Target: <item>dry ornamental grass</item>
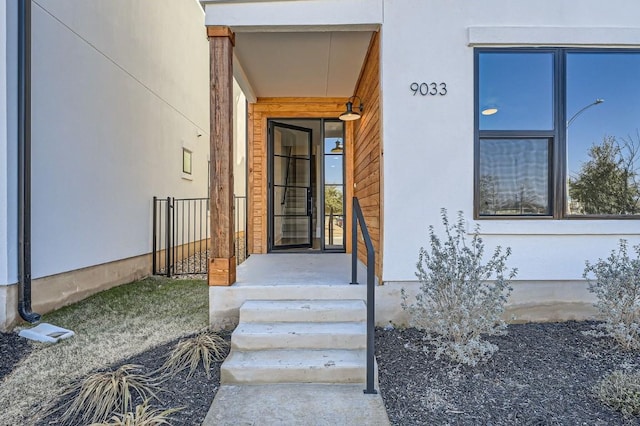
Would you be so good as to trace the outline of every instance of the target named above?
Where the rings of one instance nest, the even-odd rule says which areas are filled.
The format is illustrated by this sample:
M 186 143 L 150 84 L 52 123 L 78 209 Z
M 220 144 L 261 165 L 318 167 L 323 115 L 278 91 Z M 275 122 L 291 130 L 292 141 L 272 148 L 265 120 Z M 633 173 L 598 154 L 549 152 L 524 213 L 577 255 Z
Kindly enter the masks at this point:
M 70 386 L 61 398 L 68 401 L 55 410 L 64 410 L 60 418 L 61 423 L 71 425 L 103 422 L 113 413 L 129 413 L 133 407 L 133 401 L 136 396 L 146 400 L 150 398 L 159 399 L 157 395 L 160 389 L 158 380 L 148 375 L 140 373 L 141 366 L 137 365 L 126 364 L 113 371 L 101 372 L 92 374 Z
M 130 412 L 123 414 L 112 416 L 108 422 L 91 424 L 91 426 L 151 426 L 170 425 L 170 415 L 175 412 L 179 411 L 179 409 L 171 409 L 162 411 L 160 410 L 149 408 L 149 401 L 145 400 L 142 404 L 136 406 L 135 412 Z
M 228 352 L 229 344 L 219 334 L 206 330 L 192 337 L 186 339 L 179 342 L 173 350 L 162 368 L 167 374 L 174 375 L 188 368 L 189 370 L 188 378 L 190 378 L 201 362 L 208 378 L 211 377 L 210 370 L 212 361 L 217 362 L 224 360 Z

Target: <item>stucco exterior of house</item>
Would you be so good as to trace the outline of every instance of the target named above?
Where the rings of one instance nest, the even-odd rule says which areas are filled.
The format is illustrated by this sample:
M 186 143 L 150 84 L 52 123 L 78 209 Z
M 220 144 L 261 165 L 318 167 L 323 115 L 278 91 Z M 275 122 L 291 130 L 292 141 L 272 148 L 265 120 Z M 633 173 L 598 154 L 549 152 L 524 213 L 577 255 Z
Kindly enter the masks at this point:
M 236 280 L 235 221 L 246 222 L 247 252 L 255 255 L 301 251 L 317 254 L 351 252 L 351 199 L 358 197 L 375 247 L 379 323 L 406 321 L 400 308 L 400 290 L 416 291 L 415 265 L 419 248 L 428 244 L 428 225 L 440 226 L 440 210 L 462 211 L 471 233 L 477 224 L 489 249 L 499 245 L 513 248 L 510 264 L 519 270 L 508 306 L 508 317 L 516 321 L 581 319 L 593 316 L 592 299 L 582 275 L 585 261 L 607 256 L 621 238 L 637 245 L 640 239 L 636 175 L 640 162 L 630 161 L 630 177 L 623 183 L 633 200 L 624 207 L 594 204 L 579 191 L 579 179 L 590 159 L 591 147 L 613 140 L 620 153 L 638 140 L 640 49 L 639 4 L 630 0 L 599 1 L 549 0 L 534 3 L 494 0 L 459 5 L 443 0 L 138 1 L 37 0 L 32 2 L 32 266 L 34 310 L 46 312 L 100 290 L 151 274 L 152 196 L 200 197 L 210 188 L 212 248 L 209 272 L 211 315 L 220 301 L 217 285 L 233 287 Z M 0 5 L 0 72 L 4 112 L 0 117 L 0 201 L 0 302 L 0 329 L 15 323 L 18 292 L 17 134 L 18 29 L 17 0 Z M 182 149 L 192 152 L 193 174 L 186 179 L 182 171 Z M 247 194 L 246 212 L 233 210 L 233 194 Z M 348 106 L 362 117 L 352 122 L 339 119 Z M 365 261 L 363 241 L 357 242 L 361 261 Z
M 113 1 L 38 0 L 31 2 L 31 143 L 32 305 L 35 312 L 44 313 L 104 289 L 149 275 L 151 271 L 152 196 L 203 197 L 207 192 L 209 123 L 207 39 L 203 29 L 204 13 L 199 3 L 193 0 L 141 1 L 117 0 Z M 18 157 L 18 0 L 9 0 L 0 5 L 0 151 L 0 329 L 7 329 L 18 320 Z M 192 152 L 192 174 L 187 180 L 182 172 L 183 148 Z
M 315 134 L 301 155 L 315 164 L 321 153 L 323 176 L 312 171 L 306 212 L 328 216 L 327 195 L 329 154 L 326 148 L 338 139 L 344 142 L 342 180 L 344 229 L 350 230 L 350 197 L 360 198 L 378 256 L 376 264 L 378 322 L 404 321 L 400 306 L 400 288 L 416 291 L 415 265 L 419 248 L 428 244 L 428 225 L 441 232 L 440 208 L 446 208 L 451 216 L 461 210 L 471 233 L 477 224 L 488 249 L 499 245 L 512 247 L 511 265 L 519 268 L 507 315 L 515 321 L 581 319 L 593 316 L 593 299 L 582 276 L 586 261 L 606 257 L 622 237 L 634 245 L 640 242 L 637 202 L 622 210 L 588 206 L 588 200 L 579 197 L 575 184 L 588 160 L 590 146 L 601 143 L 606 136 L 635 140 L 640 123 L 638 97 L 626 98 L 622 92 L 639 94 L 640 50 L 639 3 L 629 0 L 600 1 L 546 0 L 532 3 L 502 0 L 456 3 L 444 0 L 399 0 L 214 1 L 203 1 L 210 39 L 229 40 L 230 56 L 212 48 L 211 64 L 232 62 L 233 73 L 248 97 L 248 223 L 249 253 L 262 254 L 301 248 L 325 252 L 335 249 L 310 213 L 308 219 L 298 218 L 298 228 L 282 226 L 282 216 L 294 220 L 295 213 L 280 210 L 286 199 L 273 188 L 290 186 L 280 159 L 293 157 L 290 142 L 282 142 L 284 133 Z M 341 135 L 331 134 L 326 124 L 338 123 L 346 102 L 363 106 L 360 120 L 345 122 Z M 338 248 L 350 253 L 351 244 L 347 237 Z M 234 283 L 235 271 L 227 273 L 227 284 Z M 212 302 L 219 291 L 212 287 Z

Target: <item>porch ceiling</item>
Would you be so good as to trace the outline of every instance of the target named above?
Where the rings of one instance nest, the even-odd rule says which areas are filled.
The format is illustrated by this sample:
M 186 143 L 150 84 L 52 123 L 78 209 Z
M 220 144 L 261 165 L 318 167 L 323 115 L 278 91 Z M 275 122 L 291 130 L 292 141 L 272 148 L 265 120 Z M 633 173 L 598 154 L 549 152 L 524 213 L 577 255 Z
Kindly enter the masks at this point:
M 347 97 L 352 95 L 372 36 L 372 31 L 326 31 L 322 32 L 236 32 L 235 56 L 242 74 L 246 77 L 246 83 L 250 86 L 250 90 L 255 97 Z

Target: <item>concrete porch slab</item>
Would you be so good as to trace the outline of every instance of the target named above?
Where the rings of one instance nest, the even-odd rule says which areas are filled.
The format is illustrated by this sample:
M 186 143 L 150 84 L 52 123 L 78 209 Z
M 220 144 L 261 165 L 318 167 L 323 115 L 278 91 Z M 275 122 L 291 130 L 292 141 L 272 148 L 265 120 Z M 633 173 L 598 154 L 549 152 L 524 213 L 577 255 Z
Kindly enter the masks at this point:
M 380 394 L 370 395 L 363 393 L 364 384 L 346 385 L 320 384 L 271 384 L 267 385 L 224 385 L 220 387 L 202 426 L 225 425 L 325 425 L 329 426 L 340 425 L 356 425 L 385 426 L 390 424 L 383 401 Z
M 284 285 L 349 285 L 351 278 L 351 255 L 342 253 L 272 253 L 268 254 L 253 254 L 244 262 L 237 267 L 237 282 L 234 286 L 246 286 L 257 285 L 261 286 Z M 366 267 L 358 262 L 358 282 L 366 285 Z

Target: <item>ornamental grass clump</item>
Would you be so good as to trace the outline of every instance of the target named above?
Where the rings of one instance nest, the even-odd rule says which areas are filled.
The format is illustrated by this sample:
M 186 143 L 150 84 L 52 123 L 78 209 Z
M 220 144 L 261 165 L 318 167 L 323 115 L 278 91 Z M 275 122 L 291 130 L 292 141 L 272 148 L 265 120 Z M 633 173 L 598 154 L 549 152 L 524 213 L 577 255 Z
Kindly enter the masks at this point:
M 502 318 L 507 298 L 511 292 L 510 281 L 516 274 L 516 269 L 507 269 L 506 262 L 512 251 L 508 247 L 503 251 L 499 245 L 489 260 L 484 263 L 484 243 L 479 234 L 479 226 L 475 227 L 471 240 L 467 241 L 466 224 L 461 211 L 455 224 L 450 224 L 446 209 L 441 209 L 441 215 L 446 237 L 442 240 L 436 235 L 433 225 L 429 227 L 430 249 L 420 248 L 416 274 L 420 282 L 420 287 L 414 304 L 407 303 L 408 295 L 403 291 L 403 308 L 409 313 L 411 325 L 425 332 L 424 338 L 432 342 L 436 349 L 436 358 L 445 355 L 457 362 L 473 366 L 491 357 L 499 347 L 482 339 L 482 335 L 493 335 L 505 333 L 506 325 Z
M 161 369 L 170 375 L 174 375 L 183 370 L 190 369 L 187 378 L 192 376 L 200 364 L 202 364 L 208 379 L 210 376 L 210 370 L 211 362 L 219 362 L 224 360 L 228 352 L 229 344 L 225 339 L 218 334 L 208 330 L 204 330 L 196 335 L 181 341 L 174 348 Z
M 151 426 L 170 425 L 170 415 L 175 412 L 179 411 L 181 409 L 170 409 L 162 411 L 155 409 L 149 407 L 149 400 L 145 400 L 142 404 L 136 406 L 135 411 L 112 416 L 107 422 L 93 424 L 90 426 Z
M 128 364 L 122 366 L 116 370 L 91 374 L 83 380 L 71 385 L 62 397 L 63 399 L 69 396 L 70 400 L 59 408 L 65 410 L 60 418 L 61 423 L 72 425 L 97 423 L 104 422 L 107 418 L 115 413 L 128 413 L 133 407 L 133 402 L 136 397 L 145 400 L 151 397 L 157 399 L 156 393 L 160 390 L 158 380 L 148 375 L 141 373 L 141 366 Z
M 606 376 L 594 387 L 594 391 L 599 400 L 613 409 L 621 412 L 627 417 L 640 415 L 640 373 L 636 372 L 620 371 L 615 371 Z
M 620 345 L 627 350 L 640 350 L 640 245 L 633 246 L 637 258 L 632 259 L 628 254 L 627 241 L 621 238 L 617 251 L 613 250 L 607 260 L 599 259 L 595 264 L 591 264 L 587 261 L 583 276 L 588 280 L 589 291 L 595 294 L 597 298 L 595 305 L 604 321 L 597 329 L 589 333 L 596 336 L 610 336 Z

